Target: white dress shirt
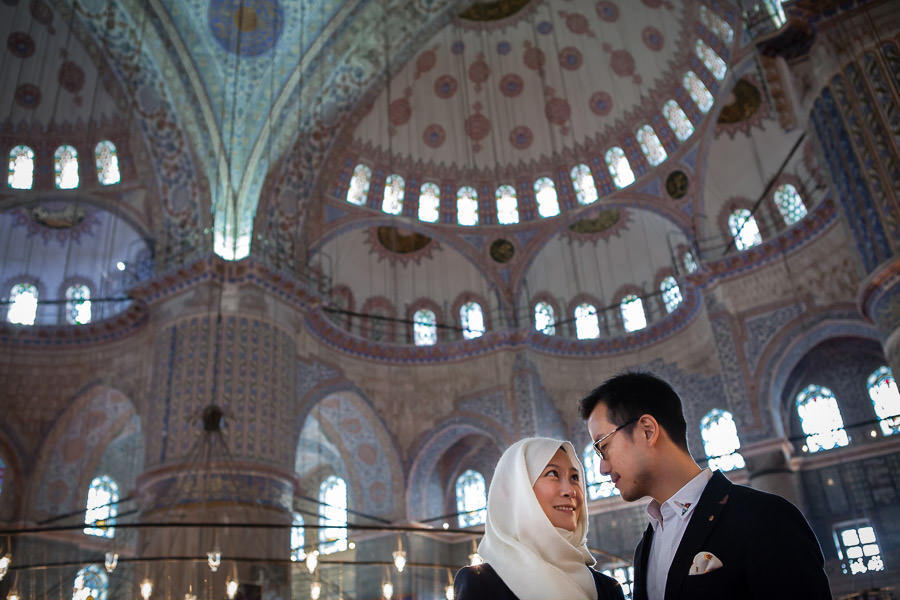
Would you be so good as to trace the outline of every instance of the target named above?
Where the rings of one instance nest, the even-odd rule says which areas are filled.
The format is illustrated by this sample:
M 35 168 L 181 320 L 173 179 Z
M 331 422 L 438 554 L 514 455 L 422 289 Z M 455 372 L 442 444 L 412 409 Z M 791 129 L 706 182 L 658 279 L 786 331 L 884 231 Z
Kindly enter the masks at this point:
M 646 573 L 646 580 L 648 600 L 664 600 L 668 572 L 694 509 L 712 475 L 710 469 L 704 469 L 661 505 L 654 498 L 646 507 L 654 533 L 650 549 Z

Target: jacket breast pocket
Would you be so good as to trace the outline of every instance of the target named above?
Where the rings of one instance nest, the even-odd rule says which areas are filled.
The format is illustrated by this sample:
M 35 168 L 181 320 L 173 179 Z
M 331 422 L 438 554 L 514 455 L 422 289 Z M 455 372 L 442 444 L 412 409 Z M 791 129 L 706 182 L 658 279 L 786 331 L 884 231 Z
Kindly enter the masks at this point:
M 734 573 L 726 565 L 713 571 L 698 575 L 690 575 L 685 578 L 681 592 L 677 597 L 692 600 L 720 600 L 724 598 L 735 599 L 743 597 L 744 587 L 736 578 Z

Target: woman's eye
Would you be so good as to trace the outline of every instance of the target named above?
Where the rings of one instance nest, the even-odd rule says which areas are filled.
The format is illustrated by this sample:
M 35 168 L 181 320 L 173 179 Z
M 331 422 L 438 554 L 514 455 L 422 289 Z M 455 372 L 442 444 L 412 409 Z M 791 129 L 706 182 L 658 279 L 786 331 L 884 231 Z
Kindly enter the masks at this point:
M 551 476 L 556 477 L 558 476 L 558 472 L 554 469 L 550 469 L 552 470 L 548 470 L 545 474 L 547 476 Z

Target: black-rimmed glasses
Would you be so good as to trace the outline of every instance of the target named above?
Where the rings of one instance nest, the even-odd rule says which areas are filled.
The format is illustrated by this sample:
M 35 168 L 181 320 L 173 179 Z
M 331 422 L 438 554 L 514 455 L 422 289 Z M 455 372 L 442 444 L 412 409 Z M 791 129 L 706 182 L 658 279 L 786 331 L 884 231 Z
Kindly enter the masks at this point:
M 601 444 L 620 430 L 633 424 L 639 420 L 639 417 L 632 419 L 617 427 L 611 432 L 594 441 L 592 445 L 597 455 L 599 456 L 600 460 L 604 460 L 604 454 L 601 448 Z

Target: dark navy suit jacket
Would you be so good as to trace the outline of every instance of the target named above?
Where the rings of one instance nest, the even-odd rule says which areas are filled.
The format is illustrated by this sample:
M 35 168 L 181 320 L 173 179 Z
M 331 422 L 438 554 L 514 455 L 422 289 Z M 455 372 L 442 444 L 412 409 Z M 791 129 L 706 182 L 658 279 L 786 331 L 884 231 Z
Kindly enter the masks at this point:
M 716 471 L 709 481 L 691 517 L 668 572 L 664 600 L 746 599 L 775 600 L 783 599 L 830 600 L 831 596 L 820 545 L 805 518 L 793 504 L 778 496 L 731 483 L 724 475 Z M 635 551 L 634 600 L 647 600 L 646 572 L 653 531 L 649 525 Z M 701 551 L 713 553 L 724 564 L 720 568 L 701 575 L 688 575 L 694 556 Z
M 519 600 L 488 563 L 478 566 L 468 566 L 459 570 L 454 581 L 455 595 L 456 600 Z M 591 569 L 598 595 L 598 600 L 625 600 L 619 582 L 612 578 Z M 545 600 L 567 600 L 563 598 L 549 598 Z

